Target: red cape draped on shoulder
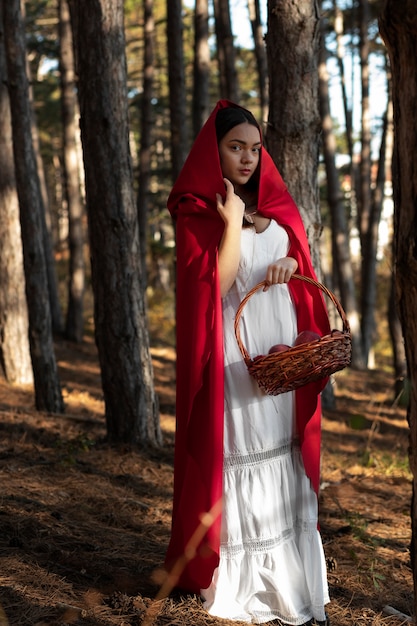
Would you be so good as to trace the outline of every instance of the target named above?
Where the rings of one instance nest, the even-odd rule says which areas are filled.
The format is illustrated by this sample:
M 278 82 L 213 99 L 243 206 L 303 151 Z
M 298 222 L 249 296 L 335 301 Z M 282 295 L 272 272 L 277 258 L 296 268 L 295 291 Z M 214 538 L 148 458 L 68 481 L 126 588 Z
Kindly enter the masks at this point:
M 177 282 L 176 298 L 177 350 L 176 427 L 173 510 L 171 538 L 166 557 L 168 571 L 180 563 L 182 571 L 176 584 L 180 588 L 196 593 L 209 586 L 213 572 L 219 561 L 219 546 L 221 515 L 215 515 L 194 555 L 189 550 L 193 535 L 200 525 L 204 515 L 219 504 L 222 494 L 224 394 L 224 375 L 222 310 L 217 263 L 218 248 L 225 224 L 217 211 L 216 193 L 226 196 L 220 163 L 215 128 L 215 118 L 219 108 L 239 106 L 223 99 L 217 104 L 195 141 L 168 199 L 168 208 L 176 224 Z M 269 154 L 263 147 L 261 153 L 258 213 L 275 220 L 286 229 L 290 240 L 289 255 L 298 261 L 298 273 L 314 278 L 307 238 L 300 214 Z M 319 394 L 326 380 L 296 390 L 297 423 L 305 469 L 317 493 L 319 485 L 320 439 L 321 410 Z M 328 316 L 320 290 L 294 279 L 289 285 L 297 313 L 298 330 L 311 329 L 323 336 L 329 332 Z

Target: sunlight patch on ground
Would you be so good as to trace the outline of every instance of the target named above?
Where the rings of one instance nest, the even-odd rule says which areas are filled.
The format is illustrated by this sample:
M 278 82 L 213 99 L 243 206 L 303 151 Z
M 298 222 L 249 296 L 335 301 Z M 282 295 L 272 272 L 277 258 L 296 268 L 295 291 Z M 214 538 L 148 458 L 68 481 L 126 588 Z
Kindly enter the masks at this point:
M 175 417 L 170 415 L 163 414 L 162 413 L 160 417 L 160 421 L 161 429 L 164 431 L 168 433 L 175 433 Z
M 62 393 L 66 409 L 70 408 L 75 412 L 81 410 L 84 412 L 95 414 L 104 415 L 104 401 L 96 398 L 86 391 L 70 391 L 67 389 L 63 389 Z
M 75 362 L 71 363 L 67 361 L 60 360 L 58 363 L 59 367 L 64 368 L 69 371 L 73 371 L 78 373 L 80 369 L 80 362 Z M 93 365 L 83 362 L 82 367 L 83 372 L 86 374 L 88 373 L 96 375 L 100 373 L 100 369 L 97 365 Z

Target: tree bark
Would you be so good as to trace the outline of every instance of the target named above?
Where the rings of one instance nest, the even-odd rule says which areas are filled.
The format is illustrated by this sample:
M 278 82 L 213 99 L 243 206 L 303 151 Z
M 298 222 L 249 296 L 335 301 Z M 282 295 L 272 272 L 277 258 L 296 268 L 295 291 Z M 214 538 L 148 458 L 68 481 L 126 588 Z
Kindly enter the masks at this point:
M 142 290 L 137 208 L 133 191 L 133 177 L 129 143 L 128 100 L 127 95 L 125 45 L 123 18 L 123 0 L 69 0 L 76 52 L 79 91 L 81 134 L 84 155 L 87 208 L 89 227 L 96 342 L 100 361 L 108 439 L 113 443 L 122 442 L 141 445 L 161 443 L 157 398 L 154 391 L 152 363 L 150 353 L 145 296 Z
M 346 130 L 345 134 L 348 148 L 348 152 L 352 164 L 353 160 L 353 142 L 352 119 L 352 109 L 350 105 L 349 107 L 346 86 L 345 63 L 344 64 L 345 55 L 345 48 L 343 43 L 343 39 L 345 35 L 343 21 L 343 11 L 337 6 L 337 0 L 333 0 L 334 14 L 334 30 L 336 37 L 336 58 L 339 69 L 342 99 Z M 351 180 L 355 180 L 353 176 Z
M 7 76 L 3 29 L 2 4 L 0 0 L 0 362 L 6 379 L 9 383 L 26 384 L 33 384 L 33 374 L 30 356 L 28 325 L 28 314 L 25 293 L 25 280 L 23 266 L 23 255 L 18 200 L 15 177 L 11 118 L 9 96 L 7 88 Z
M 357 195 L 357 220 L 361 249 L 361 317 L 362 343 L 365 363 L 368 364 L 371 349 L 374 339 L 375 330 L 374 309 L 375 305 L 374 278 L 372 274 L 372 267 L 375 259 L 370 258 L 375 250 L 368 247 L 373 238 L 371 219 L 372 206 L 371 183 L 371 139 L 369 85 L 369 54 L 370 46 L 368 32 L 370 17 L 369 0 L 359 0 L 359 27 L 360 39 L 359 43 L 361 76 L 361 146 L 359 170 L 359 187 Z
M 394 132 L 393 180 L 394 202 L 394 254 L 396 289 L 399 316 L 403 331 L 410 386 L 410 397 L 407 413 L 410 429 L 410 466 L 413 476 L 413 494 L 411 514 L 412 537 L 410 551 L 414 583 L 414 614 L 417 615 L 417 353 L 416 349 L 417 341 L 417 254 L 416 243 L 417 213 L 417 163 L 415 157 L 415 147 L 417 143 L 417 127 L 415 123 L 415 114 L 417 103 L 417 4 L 412 0 L 386 0 L 380 20 L 380 32 L 388 49 L 392 75 L 392 85 Z
M 287 0 L 268 0 L 268 30 L 266 36 L 269 73 L 270 104 L 266 144 L 301 212 L 309 239 L 314 267 L 320 277 L 319 240 L 321 232 L 317 178 L 321 122 L 318 107 L 318 48 L 320 39 L 319 24 L 319 8 L 316 0 L 301 0 L 297 3 Z
M 194 47 L 194 69 L 193 100 L 193 134 L 195 138 L 209 115 L 209 85 L 210 53 L 208 40 L 209 32 L 209 25 L 208 0 L 196 0 L 195 4 L 194 25 L 195 36 Z
M 46 231 L 44 209 L 41 197 L 36 161 L 31 135 L 31 121 L 32 115 L 29 97 L 29 88 L 26 71 L 26 56 L 24 30 L 20 10 L 20 0 L 8 0 L 3 2 L 3 13 L 9 93 L 12 116 L 14 158 L 19 201 L 24 261 L 26 291 L 29 319 L 29 342 L 34 376 L 36 409 L 61 413 L 64 408 L 54 351 L 47 273 L 43 238 Z
M 148 218 L 148 200 L 151 175 L 151 157 L 153 118 L 152 104 L 154 69 L 154 29 L 153 0 L 145 0 L 143 8 L 144 52 L 143 85 L 140 109 L 140 134 L 138 190 L 137 201 L 142 278 L 142 289 L 145 294 L 147 282 Z
M 229 0 L 213 0 L 217 49 L 217 54 L 219 67 L 220 97 L 225 98 L 238 103 L 240 98 L 240 93 L 236 68 L 236 56 L 233 38 L 230 13 Z
M 362 339 L 365 362 L 369 365 L 370 357 L 375 340 L 376 330 L 375 312 L 377 297 L 377 255 L 378 249 L 379 227 L 385 193 L 386 146 L 387 124 L 387 111 L 384 117 L 375 187 L 372 189 L 367 228 L 367 231 L 363 233 L 362 271 L 362 282 L 361 286 L 362 292 Z
M 269 73 L 270 104 L 266 144 L 290 192 L 298 206 L 307 232 L 313 265 L 320 281 L 321 269 L 319 240 L 322 228 L 321 223 L 317 175 L 319 158 L 319 140 L 321 129 L 321 122 L 318 103 L 318 53 L 320 41 L 320 25 L 319 6 L 317 0 L 301 0 L 296 4 L 290 0 L 268 0 L 268 29 L 266 37 Z M 329 382 L 322 395 L 323 405 L 330 407 L 334 406 L 333 388 Z
M 268 118 L 269 106 L 269 92 L 268 69 L 267 57 L 263 33 L 260 10 L 260 4 L 259 0 L 248 0 L 248 8 L 251 25 L 252 35 L 254 42 L 254 48 L 259 81 L 259 94 L 263 127 L 265 131 Z
M 390 290 L 388 304 L 388 322 L 393 354 L 393 365 L 395 377 L 394 386 L 393 390 L 395 399 L 402 403 L 404 402 L 405 390 L 408 383 L 407 378 L 407 366 L 402 328 L 398 312 L 398 305 L 396 295 L 395 262 L 395 252 L 393 244 L 391 247 L 392 255 L 392 266 Z M 388 92 L 389 96 L 389 104 L 387 110 L 388 120 L 387 118 L 388 125 L 386 147 L 387 154 L 386 159 L 387 168 L 391 169 L 393 156 L 393 130 L 392 81 L 390 71 L 388 67 L 387 72 L 389 88 Z
M 73 47 L 69 9 L 67 0 L 59 0 L 60 73 L 61 85 L 61 105 L 63 125 L 63 162 L 65 195 L 68 209 L 69 247 L 68 304 L 66 319 L 65 334 L 70 341 L 81 342 L 83 338 L 84 321 L 83 316 L 83 302 L 85 286 L 84 235 L 83 219 L 84 215 L 84 207 L 81 194 L 76 133 L 77 133 L 76 123 L 77 107 Z
M 63 322 L 62 311 L 59 298 L 58 280 L 54 255 L 52 219 L 50 209 L 48 192 L 44 164 L 41 153 L 41 148 L 37 121 L 35 112 L 36 108 L 32 85 L 31 67 L 26 56 L 26 72 L 28 83 L 28 92 L 31 114 L 31 130 L 32 144 L 36 162 L 38 182 L 40 193 L 42 216 L 41 221 L 43 233 L 43 243 L 46 267 L 50 305 L 51 319 L 53 333 L 62 334 L 63 330 Z M 20 5 L 22 14 L 22 24 L 25 20 L 25 2 L 22 0 Z
M 188 149 L 188 131 L 187 126 L 185 72 L 184 68 L 183 45 L 182 0 L 167 0 L 167 35 L 168 57 L 169 89 L 172 165 L 172 180 L 176 180 L 185 161 Z
M 398 306 L 396 294 L 396 289 L 395 274 L 393 271 L 392 275 L 388 306 L 388 317 L 389 329 L 393 352 L 393 364 L 395 377 L 393 393 L 395 398 L 402 402 L 401 397 L 405 390 L 407 375 L 407 366 L 404 343 L 402 328 L 400 319 L 398 313 Z

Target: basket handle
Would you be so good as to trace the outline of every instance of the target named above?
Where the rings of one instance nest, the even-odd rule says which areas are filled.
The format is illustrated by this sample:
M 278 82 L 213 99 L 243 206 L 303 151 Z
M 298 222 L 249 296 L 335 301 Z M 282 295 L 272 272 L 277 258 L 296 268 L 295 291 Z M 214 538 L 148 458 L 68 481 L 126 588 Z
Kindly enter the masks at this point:
M 271 286 L 267 281 L 261 281 L 250 290 L 242 300 L 237 310 L 235 318 L 234 327 L 237 343 L 245 362 L 249 362 L 251 360 L 248 352 L 243 344 L 240 334 L 239 325 L 240 320 L 244 307 L 250 298 L 260 289 L 268 285 Z M 304 281 L 312 285 L 317 287 L 328 296 L 336 308 L 342 320 L 344 333 L 350 333 L 350 326 L 345 313 L 339 301 L 333 293 L 323 284 L 309 277 L 294 273 L 291 278 L 292 280 L 293 278 Z

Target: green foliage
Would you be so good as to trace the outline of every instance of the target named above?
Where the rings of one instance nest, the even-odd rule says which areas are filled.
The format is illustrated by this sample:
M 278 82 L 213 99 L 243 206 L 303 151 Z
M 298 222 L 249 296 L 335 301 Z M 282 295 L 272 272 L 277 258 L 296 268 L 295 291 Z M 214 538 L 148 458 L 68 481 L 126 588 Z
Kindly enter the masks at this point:
M 358 430 L 364 430 L 368 428 L 370 423 L 368 419 L 364 416 L 360 414 L 356 414 L 358 415 L 352 415 L 349 420 L 349 424 L 350 428 Z
M 371 566 L 368 571 L 368 574 L 371 580 L 376 591 L 381 591 L 381 583 L 384 583 L 387 577 L 378 570 L 378 561 L 374 560 L 371 564 Z
M 57 440 L 55 446 L 60 454 L 60 463 L 64 465 L 74 465 L 77 459 L 76 456 L 83 452 L 87 452 L 95 446 L 96 442 L 90 438 L 87 434 L 81 433 L 71 440 Z
M 374 540 L 367 534 L 368 523 L 364 516 L 357 512 L 353 511 L 346 513 L 346 522 L 349 526 L 351 530 L 353 536 L 361 542 L 370 545 L 374 545 Z
M 368 532 L 369 522 L 363 515 L 357 512 L 351 512 L 346 514 L 345 519 L 351 530 L 352 536 L 361 543 L 365 550 L 370 550 L 370 558 L 374 555 L 378 546 L 384 545 L 384 540 L 376 537 L 372 537 Z M 359 565 L 360 559 L 355 551 L 351 549 L 350 554 L 352 559 L 358 563 L 358 572 L 360 576 L 366 583 L 370 582 L 376 591 L 379 591 L 386 579 L 385 575 L 381 572 L 386 571 L 385 561 L 377 556 L 373 557 L 369 565 L 368 559 L 365 567 Z
M 411 389 L 411 383 L 410 378 L 406 377 L 403 382 L 403 388 L 398 398 L 398 402 L 399 406 L 406 408 L 409 406 Z

